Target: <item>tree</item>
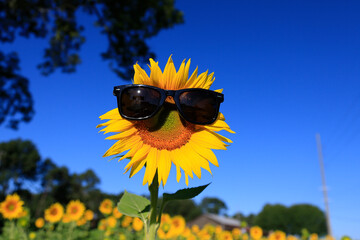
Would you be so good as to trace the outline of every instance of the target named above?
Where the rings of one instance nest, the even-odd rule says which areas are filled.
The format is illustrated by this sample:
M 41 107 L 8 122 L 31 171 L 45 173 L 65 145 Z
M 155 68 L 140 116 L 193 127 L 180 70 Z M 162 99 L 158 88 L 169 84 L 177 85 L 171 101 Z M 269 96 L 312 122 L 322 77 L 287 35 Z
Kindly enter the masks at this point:
M 221 200 L 217 198 L 205 197 L 202 201 L 200 205 L 201 210 L 205 213 L 222 214 L 227 210 L 227 207 L 225 203 Z
M 254 221 L 254 224 L 260 226 L 263 230 L 267 231 L 274 230 L 281 230 L 285 232 L 287 232 L 287 230 L 289 222 L 289 218 L 287 209 L 288 208 L 283 205 L 279 204 L 272 205 L 270 204 L 266 204 L 263 208 L 261 212 L 257 215 Z
M 289 221 L 289 226 L 288 233 L 293 234 L 300 234 L 302 229 L 307 229 L 311 233 L 316 233 L 319 235 L 325 235 L 327 232 L 326 224 L 326 220 L 324 212 L 317 207 L 309 204 L 297 204 L 299 205 L 294 205 L 288 208 L 289 216 L 290 220 Z
M 254 224 L 262 227 L 265 231 L 276 230 L 281 230 L 290 234 L 302 235 L 302 229 L 306 229 L 313 233 L 317 233 L 320 235 L 326 234 L 326 228 L 325 215 L 318 207 L 307 204 L 300 204 L 291 206 L 288 208 L 280 204 L 272 205 L 268 204 L 263 207 L 261 212 L 255 217 Z
M 18 139 L 7 142 L 0 143 L 0 191 L 1 197 L 3 197 L 10 192 L 10 185 L 14 184 L 14 190 L 18 191 L 22 189 L 23 184 L 26 180 L 31 181 L 36 181 L 38 174 L 37 168 L 41 160 L 40 155 L 35 145 L 30 141 L 25 141 Z
M 179 215 L 183 216 L 184 217 L 186 221 L 190 221 L 194 219 L 202 214 L 200 207 L 196 205 L 194 201 L 190 199 L 188 200 L 180 200 L 170 201 L 165 205 L 164 209 L 164 213 L 167 213 L 172 216 Z
M 0 1 L 0 43 L 13 43 L 18 36 L 27 38 L 32 37 L 49 39 L 49 44 L 44 51 L 44 61 L 37 66 L 44 75 L 48 75 L 59 69 L 63 72 L 70 73 L 75 71 L 77 65 L 82 62 L 78 52 L 85 41 L 83 33 L 84 27 L 78 23 L 76 16 L 81 12 L 95 17 L 95 26 L 99 28 L 102 34 L 106 35 L 108 42 L 107 49 L 101 53 L 103 59 L 109 62 L 110 68 L 121 78 L 128 79 L 133 75 L 132 64 L 136 62 L 142 62 L 147 61 L 149 57 L 155 57 L 154 53 L 149 50 L 146 40 L 158 34 L 159 31 L 183 22 L 182 12 L 174 8 L 174 0 L 151 0 L 147 1 L 135 0 L 85 0 L 63 1 L 20 0 L 22 1 Z M 34 114 L 32 97 L 28 88 L 29 79 L 19 74 L 19 59 L 16 52 L 6 53 L 0 52 L 0 125 L 5 122 L 11 128 L 16 129 L 20 122 L 27 122 L 31 120 Z

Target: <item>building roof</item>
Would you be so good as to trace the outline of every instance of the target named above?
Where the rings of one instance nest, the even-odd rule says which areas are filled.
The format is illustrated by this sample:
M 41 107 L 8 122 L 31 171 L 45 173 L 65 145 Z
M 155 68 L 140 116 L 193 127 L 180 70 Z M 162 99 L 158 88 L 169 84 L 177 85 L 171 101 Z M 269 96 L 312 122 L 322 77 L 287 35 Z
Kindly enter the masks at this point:
M 225 225 L 237 227 L 240 227 L 240 221 L 236 219 L 231 218 L 217 215 L 213 214 L 205 214 L 204 216 L 208 218 L 213 220 L 214 221 L 219 223 L 219 225 Z

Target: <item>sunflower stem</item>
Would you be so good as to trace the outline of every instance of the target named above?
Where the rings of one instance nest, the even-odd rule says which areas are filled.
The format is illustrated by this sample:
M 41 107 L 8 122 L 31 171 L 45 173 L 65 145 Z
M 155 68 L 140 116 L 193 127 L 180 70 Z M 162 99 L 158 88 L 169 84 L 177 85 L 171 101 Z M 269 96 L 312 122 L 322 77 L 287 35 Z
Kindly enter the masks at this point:
M 146 234 L 145 239 L 148 240 L 154 240 L 156 239 L 156 235 L 159 224 L 157 222 L 158 213 L 157 209 L 158 193 L 159 188 L 158 177 L 158 173 L 156 172 L 152 183 L 149 187 L 151 204 L 150 202 L 150 219 L 148 231 Z

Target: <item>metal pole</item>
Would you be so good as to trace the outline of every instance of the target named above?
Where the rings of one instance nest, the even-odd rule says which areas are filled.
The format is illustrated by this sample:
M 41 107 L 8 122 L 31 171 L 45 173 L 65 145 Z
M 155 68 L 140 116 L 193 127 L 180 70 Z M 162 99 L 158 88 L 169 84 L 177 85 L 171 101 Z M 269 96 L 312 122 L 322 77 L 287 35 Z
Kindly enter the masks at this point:
M 328 201 L 327 186 L 326 188 L 325 173 L 323 159 L 322 148 L 320 136 L 321 135 L 317 133 L 316 136 L 317 148 L 321 174 L 322 184 L 323 193 L 325 206 L 326 221 L 327 225 L 328 235 L 332 236 L 332 232 L 330 220 L 329 206 Z

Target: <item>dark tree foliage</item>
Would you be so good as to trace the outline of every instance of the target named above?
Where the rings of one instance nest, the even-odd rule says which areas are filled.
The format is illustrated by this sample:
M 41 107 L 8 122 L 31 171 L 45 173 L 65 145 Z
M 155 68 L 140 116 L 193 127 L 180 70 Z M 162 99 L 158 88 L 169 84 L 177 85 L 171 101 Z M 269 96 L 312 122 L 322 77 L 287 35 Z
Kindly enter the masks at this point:
M 38 174 L 37 168 L 41 159 L 38 151 L 35 145 L 30 141 L 23 141 L 19 139 L 0 143 L 0 193 L 3 197 L 10 192 L 10 184 L 14 184 L 14 189 L 11 190 L 19 191 L 23 188 L 23 184 L 26 180 L 31 181 L 36 181 Z
M 290 222 L 288 233 L 293 234 L 297 234 L 301 233 L 302 229 L 307 229 L 311 233 L 316 233 L 321 236 L 327 234 L 326 220 L 324 212 L 315 206 L 308 204 L 300 204 L 294 205 L 289 207 L 288 210 L 289 214 Z
M 280 204 L 272 205 L 268 204 L 263 207 L 261 212 L 256 216 L 254 221 L 254 225 L 258 225 L 266 231 L 277 230 L 281 230 L 287 233 L 301 235 L 302 229 L 306 229 L 312 233 L 316 233 L 320 235 L 326 234 L 326 224 L 325 215 L 318 207 L 307 204 L 300 204 L 291 206 L 288 208 Z
M 266 231 L 275 230 L 281 230 L 286 232 L 288 227 L 289 219 L 287 208 L 286 206 L 279 204 L 272 205 L 270 204 L 266 204 L 263 208 L 261 212 L 256 216 L 254 223 L 259 226 L 264 230 Z
M 27 122 L 32 119 L 34 113 L 33 106 L 33 100 L 28 88 L 28 79 L 24 77 L 19 74 L 19 60 L 17 54 L 14 52 L 7 54 L 0 52 L 0 126 L 7 118 L 7 126 L 11 128 L 16 129 L 20 121 Z
M 95 17 L 95 26 L 99 28 L 100 32 L 106 36 L 108 44 L 101 54 L 104 60 L 108 61 L 111 69 L 120 77 L 124 79 L 130 79 L 133 74 L 132 65 L 136 62 L 144 62 L 155 55 L 148 47 L 146 40 L 156 35 L 160 30 L 169 28 L 184 21 L 182 12 L 174 8 L 174 0 L 150 0 L 146 1 L 136 0 L 68 0 L 61 1 L 49 0 L 22 0 L 16 1 L 0 0 L 0 43 L 13 43 L 18 36 L 27 38 L 32 37 L 49 39 L 49 43 L 44 52 L 44 61 L 38 65 L 42 74 L 47 75 L 59 69 L 63 72 L 70 73 L 75 71 L 77 65 L 82 62 L 78 52 L 85 41 L 83 33 L 84 27 L 78 23 L 77 17 L 79 12 L 90 15 Z M 33 115 L 32 99 L 28 89 L 28 80 L 17 73 L 19 60 L 15 53 L 7 54 L 0 51 L 0 124 L 7 121 L 10 127 L 16 129 L 20 121 L 30 121 Z M 11 106 L 9 103 L 21 100 L 26 100 Z
M 196 205 L 194 201 L 192 200 L 176 200 L 174 201 L 169 201 L 166 205 L 164 209 L 164 213 L 167 213 L 172 216 L 179 215 L 183 216 L 187 222 L 192 220 L 196 218 L 202 214 L 200 207 Z
M 223 214 L 226 212 L 227 208 L 226 204 L 221 200 L 217 198 L 207 197 L 205 197 L 202 201 L 200 205 L 202 212 L 206 213 L 219 214 Z

